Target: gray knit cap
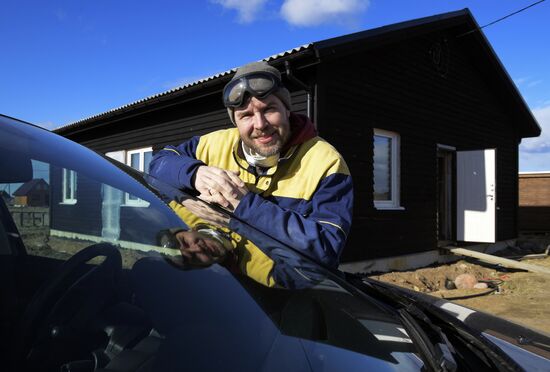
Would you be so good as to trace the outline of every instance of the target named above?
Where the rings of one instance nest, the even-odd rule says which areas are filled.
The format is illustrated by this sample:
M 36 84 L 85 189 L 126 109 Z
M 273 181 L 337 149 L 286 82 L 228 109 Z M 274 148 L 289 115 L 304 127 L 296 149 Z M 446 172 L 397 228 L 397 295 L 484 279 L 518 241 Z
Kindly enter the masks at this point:
M 253 62 L 243 66 L 237 69 L 237 71 L 233 77 L 230 82 L 235 80 L 246 74 L 258 72 L 265 72 L 270 73 L 276 76 L 281 80 L 281 75 L 278 69 L 270 65 L 264 61 L 258 62 Z M 279 98 L 288 110 L 291 110 L 291 101 L 290 94 L 287 88 L 282 86 L 276 91 L 271 93 Z M 233 124 L 235 124 L 234 115 L 234 108 L 228 107 L 227 110 L 230 118 Z

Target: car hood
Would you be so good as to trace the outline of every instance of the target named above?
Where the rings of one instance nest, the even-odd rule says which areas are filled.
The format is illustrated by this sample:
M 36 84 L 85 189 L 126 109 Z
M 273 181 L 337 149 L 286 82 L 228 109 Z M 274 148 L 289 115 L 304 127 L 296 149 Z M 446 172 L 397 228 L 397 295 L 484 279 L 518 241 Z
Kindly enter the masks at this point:
M 476 310 L 439 298 L 397 286 L 390 283 L 375 281 L 377 285 L 402 294 L 415 301 L 444 311 L 469 327 L 479 332 L 526 370 L 550 370 L 550 336 L 542 332 L 537 331 L 482 311 Z

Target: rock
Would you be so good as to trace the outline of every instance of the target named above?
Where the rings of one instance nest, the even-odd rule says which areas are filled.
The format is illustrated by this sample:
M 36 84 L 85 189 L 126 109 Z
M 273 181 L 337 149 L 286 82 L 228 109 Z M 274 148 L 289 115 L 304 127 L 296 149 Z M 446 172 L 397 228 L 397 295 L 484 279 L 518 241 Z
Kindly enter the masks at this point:
M 473 287 L 473 288 L 478 289 L 486 289 L 488 288 L 488 284 L 483 282 L 480 282 L 476 283 Z
M 456 277 L 454 282 L 457 289 L 472 289 L 477 282 L 477 279 L 471 274 L 461 274 Z
M 445 278 L 445 283 L 444 285 L 447 290 L 451 290 L 456 289 L 456 286 L 452 280 L 448 278 Z

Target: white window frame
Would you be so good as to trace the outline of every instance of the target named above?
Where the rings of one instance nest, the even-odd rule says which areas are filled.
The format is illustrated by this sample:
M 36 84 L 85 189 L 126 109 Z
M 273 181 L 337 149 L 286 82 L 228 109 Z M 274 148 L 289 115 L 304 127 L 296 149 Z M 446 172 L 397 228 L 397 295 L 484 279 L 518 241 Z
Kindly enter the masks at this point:
M 131 163 L 132 155 L 139 154 L 139 167 L 138 171 L 144 172 L 144 154 L 147 152 L 152 152 L 154 148 L 150 147 L 142 148 L 131 150 L 126 151 L 125 164 L 131 167 Z M 145 207 L 149 206 L 149 203 L 141 199 L 130 199 L 130 194 L 125 193 L 125 206 L 140 207 Z
M 77 204 L 77 197 L 76 193 L 77 189 L 77 173 L 73 170 L 63 168 L 62 173 L 62 200 L 61 204 Z M 71 182 L 71 191 L 68 196 L 66 192 L 67 188 L 67 182 Z
M 391 200 L 373 200 L 375 209 L 396 210 L 405 210 L 400 204 L 400 136 L 398 133 L 375 128 L 373 130 L 373 144 L 374 142 L 374 136 L 386 137 L 391 139 Z M 373 168 L 373 185 L 374 183 L 374 166 Z M 373 164 L 374 162 L 374 154 L 373 156 Z

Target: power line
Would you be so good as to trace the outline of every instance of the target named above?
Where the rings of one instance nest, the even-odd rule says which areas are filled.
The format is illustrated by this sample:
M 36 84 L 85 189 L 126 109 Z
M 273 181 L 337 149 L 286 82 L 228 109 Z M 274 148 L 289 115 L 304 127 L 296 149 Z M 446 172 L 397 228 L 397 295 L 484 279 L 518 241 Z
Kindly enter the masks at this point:
M 541 3 L 545 1 L 546 0 L 540 0 L 527 6 L 523 8 L 509 14 L 489 23 L 485 25 L 457 36 L 457 38 L 467 35 L 497 23 L 503 20 L 515 15 L 528 9 Z
M 492 22 L 481 27 L 479 28 L 482 29 L 489 26 L 501 21 L 512 16 L 521 12 L 527 9 L 537 5 L 545 1 L 546 0 L 540 0 L 519 10 L 509 14 L 503 17 Z

